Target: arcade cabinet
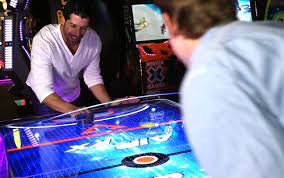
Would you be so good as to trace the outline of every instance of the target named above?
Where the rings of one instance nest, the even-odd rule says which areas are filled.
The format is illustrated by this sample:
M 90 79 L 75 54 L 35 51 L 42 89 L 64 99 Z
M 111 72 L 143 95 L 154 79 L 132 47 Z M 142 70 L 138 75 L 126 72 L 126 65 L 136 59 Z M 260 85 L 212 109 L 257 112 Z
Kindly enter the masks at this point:
M 14 0 L 4 0 L 0 2 L 2 7 L 1 12 L 1 33 L 0 37 L 1 41 L 0 49 L 1 53 L 1 89 L 5 88 L 9 91 L 5 97 L 5 99 L 1 100 L 4 104 L 9 103 L 13 100 L 17 106 L 13 112 L 19 114 L 21 113 L 28 112 L 29 108 L 30 101 L 26 95 L 27 91 L 27 87 L 25 81 L 28 75 L 30 63 L 30 55 L 29 51 L 28 40 L 24 36 L 24 29 L 25 13 L 28 9 L 29 1 L 27 0 L 20 1 Z
M 140 85 L 136 83 L 137 88 L 141 88 L 140 94 L 144 95 L 178 91 L 179 86 L 185 70 L 184 66 L 177 60 L 168 42 L 169 36 L 167 29 L 162 18 L 160 9 L 153 4 L 152 1 L 138 1 L 132 2 L 126 1 L 124 7 L 123 6 L 126 30 L 126 35 L 128 39 L 129 53 L 130 59 L 132 64 L 137 66 L 134 73 L 136 78 L 140 81 Z

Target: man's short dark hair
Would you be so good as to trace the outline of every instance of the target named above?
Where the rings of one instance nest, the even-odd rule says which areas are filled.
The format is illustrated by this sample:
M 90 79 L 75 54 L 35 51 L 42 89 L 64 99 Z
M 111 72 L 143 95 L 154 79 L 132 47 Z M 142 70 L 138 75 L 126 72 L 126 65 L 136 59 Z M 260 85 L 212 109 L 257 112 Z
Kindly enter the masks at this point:
M 229 22 L 235 20 L 236 20 L 236 16 L 234 0 L 154 0 L 155 4 L 160 7 L 161 11 L 167 13 L 170 17 L 178 26 L 179 32 L 189 38 L 193 38 L 193 39 L 201 37 L 208 29 L 214 26 Z
M 91 17 L 91 13 L 89 1 L 85 0 L 68 0 L 68 1 L 65 7 L 64 12 L 64 17 L 66 20 L 70 19 L 71 14 L 74 14 L 80 16 L 82 18 L 89 18 Z

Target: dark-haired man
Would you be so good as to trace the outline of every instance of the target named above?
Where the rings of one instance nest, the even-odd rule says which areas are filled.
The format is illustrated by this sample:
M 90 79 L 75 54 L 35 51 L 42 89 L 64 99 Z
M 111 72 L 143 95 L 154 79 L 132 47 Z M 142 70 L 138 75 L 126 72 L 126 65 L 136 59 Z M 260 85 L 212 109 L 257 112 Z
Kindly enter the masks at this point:
M 31 55 L 31 70 L 27 79 L 27 83 L 32 89 L 36 95 L 39 101 L 56 111 L 64 113 L 75 110 L 84 105 L 80 99 L 80 87 L 79 74 L 82 69 L 85 83 L 97 99 L 102 103 L 110 101 L 111 99 L 106 90 L 101 76 L 99 62 L 100 62 L 101 42 L 99 37 L 96 32 L 89 27 L 90 19 L 90 13 L 89 4 L 82 0 L 69 0 L 65 8 L 64 15 L 61 24 L 51 24 L 44 27 L 37 33 L 33 40 Z
M 233 0 L 153 0 L 163 11 L 163 17 L 171 38 L 170 43 L 177 56 L 190 70 L 186 75 L 183 82 L 181 92 L 181 99 L 187 134 L 199 161 L 210 177 L 217 178 L 263 178 L 267 177 L 280 178 L 284 176 L 284 113 L 284 52 L 283 48 L 284 40 L 284 25 L 273 22 L 241 22 L 235 20 L 235 8 Z

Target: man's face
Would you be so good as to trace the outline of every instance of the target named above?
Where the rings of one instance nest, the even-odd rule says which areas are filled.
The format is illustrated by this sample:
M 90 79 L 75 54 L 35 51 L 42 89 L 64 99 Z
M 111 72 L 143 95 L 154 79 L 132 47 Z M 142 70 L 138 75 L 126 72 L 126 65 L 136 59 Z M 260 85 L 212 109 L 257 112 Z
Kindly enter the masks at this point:
M 179 60 L 185 64 L 186 65 L 188 64 L 193 52 L 194 52 L 195 49 L 199 42 L 199 39 L 191 39 L 186 37 L 180 33 L 179 34 L 179 29 L 177 24 L 173 21 L 172 20 L 168 14 L 164 13 L 163 12 L 163 16 L 164 22 L 168 29 L 170 37 L 170 39 L 169 41 L 173 51 Z
M 66 20 L 63 17 L 62 25 L 63 23 L 63 29 L 62 31 L 65 39 L 64 39 L 68 46 L 74 46 L 79 44 L 80 42 L 80 41 L 86 32 L 89 25 L 89 18 L 81 18 L 80 16 L 73 14 L 71 14 L 70 19 Z

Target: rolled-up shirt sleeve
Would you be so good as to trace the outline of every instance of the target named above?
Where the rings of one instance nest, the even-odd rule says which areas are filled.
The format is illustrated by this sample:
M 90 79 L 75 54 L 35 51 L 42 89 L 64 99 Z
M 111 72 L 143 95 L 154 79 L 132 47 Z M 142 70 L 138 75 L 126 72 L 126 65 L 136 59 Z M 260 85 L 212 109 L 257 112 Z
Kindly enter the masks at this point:
M 54 93 L 53 86 L 53 77 L 52 70 L 53 70 L 51 61 L 50 60 L 50 48 L 46 41 L 43 40 L 43 39 L 39 37 L 34 37 L 33 42 L 31 54 L 31 71 L 30 71 L 27 83 L 32 89 L 36 95 L 40 102 L 41 102 L 49 95 L 53 93 Z
M 101 42 L 102 41 L 98 40 L 97 44 L 97 51 L 93 56 L 91 60 L 92 60 L 89 65 L 85 67 L 83 77 L 85 82 L 88 87 L 89 88 L 95 85 L 100 84 L 104 84 L 101 74 L 100 63 L 100 58 L 101 46 Z

